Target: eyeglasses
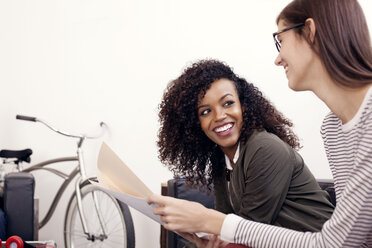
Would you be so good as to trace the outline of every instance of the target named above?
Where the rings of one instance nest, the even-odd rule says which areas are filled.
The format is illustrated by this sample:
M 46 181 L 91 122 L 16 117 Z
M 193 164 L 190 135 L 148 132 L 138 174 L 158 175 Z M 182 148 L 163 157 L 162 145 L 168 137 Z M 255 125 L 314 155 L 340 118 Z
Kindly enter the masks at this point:
M 292 26 L 285 28 L 282 30 L 278 32 L 273 33 L 273 36 L 276 48 L 277 48 L 278 52 L 280 52 L 281 46 L 281 44 L 277 37 L 279 34 L 283 33 L 292 29 L 301 27 L 305 25 L 304 23 L 298 23 L 300 24 L 296 24 Z

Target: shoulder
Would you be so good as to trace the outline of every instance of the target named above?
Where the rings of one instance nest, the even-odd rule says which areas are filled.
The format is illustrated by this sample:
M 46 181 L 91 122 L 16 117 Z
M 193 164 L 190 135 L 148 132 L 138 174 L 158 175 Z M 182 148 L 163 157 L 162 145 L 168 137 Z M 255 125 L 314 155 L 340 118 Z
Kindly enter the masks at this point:
M 372 127 L 372 94 L 370 94 L 370 95 L 363 110 L 362 109 L 361 117 L 360 121 L 362 125 L 364 125 L 366 128 L 371 129 Z
M 288 150 L 288 149 L 292 150 L 292 148 L 286 143 L 277 136 L 264 130 L 262 131 L 254 131 L 247 141 L 244 145 L 244 149 L 253 149 L 257 150 L 259 149 L 270 150 L 274 152 L 276 152 L 282 150 Z
M 339 124 L 340 123 L 340 119 L 332 112 L 329 112 L 325 117 L 323 120 L 322 125 L 322 129 L 327 127 L 330 126 L 334 126 Z
M 347 132 L 348 130 L 357 129 L 368 129 L 370 130 L 372 126 L 372 85 L 367 92 L 363 101 L 359 109 L 353 118 L 349 122 L 344 125 L 344 131 L 346 127 Z
M 351 134 L 355 135 L 357 132 L 359 137 L 363 137 L 364 134 L 370 135 L 372 131 L 372 86 L 368 91 L 359 109 L 353 118 L 348 122 L 342 126 L 342 130 L 347 134 L 351 133 Z
M 293 164 L 297 157 L 294 149 L 287 144 L 274 134 L 263 131 L 254 131 L 254 132 L 247 141 L 242 148 L 241 155 L 242 159 L 245 163 L 254 164 L 258 164 L 261 166 L 267 165 L 268 166 L 274 164 L 277 166 L 284 165 L 288 166 Z
M 366 150 L 370 151 L 372 149 L 372 145 L 371 141 L 372 137 L 372 94 L 371 94 L 368 100 L 366 105 L 362 111 L 359 123 L 355 125 L 354 130 L 359 141 L 359 151 Z
M 321 127 L 321 131 L 320 132 L 323 139 L 325 140 L 328 134 L 333 134 L 338 131 L 337 130 L 341 128 L 342 124 L 340 119 L 332 112 L 329 112 L 325 117 L 323 120 Z

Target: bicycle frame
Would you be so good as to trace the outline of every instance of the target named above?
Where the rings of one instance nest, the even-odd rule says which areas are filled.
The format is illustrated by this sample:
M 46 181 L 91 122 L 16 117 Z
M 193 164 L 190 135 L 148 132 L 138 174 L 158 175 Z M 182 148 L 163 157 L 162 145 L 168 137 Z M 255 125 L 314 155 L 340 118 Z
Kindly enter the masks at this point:
M 50 172 L 64 179 L 55 196 L 47 212 L 47 213 L 39 224 L 39 229 L 43 227 L 50 219 L 54 212 L 60 200 L 62 195 L 71 181 L 75 178 L 78 173 L 80 176 L 77 180 L 75 186 L 75 191 L 77 199 L 77 203 L 80 216 L 84 232 L 88 237 L 88 239 L 95 239 L 94 235 L 90 234 L 87 225 L 85 214 L 82 205 L 81 186 L 85 184 L 88 181 L 96 177 L 87 177 L 85 167 L 83 156 L 82 144 L 87 138 L 92 139 L 100 137 L 103 133 L 97 136 L 78 135 L 72 134 L 59 130 L 55 128 L 43 121 L 34 117 L 23 116 L 17 115 L 17 119 L 36 122 L 40 122 L 52 130 L 62 135 L 69 137 L 78 139 L 77 146 L 77 156 L 57 158 L 38 163 L 22 171 L 29 172 L 39 170 L 45 170 Z M 61 162 L 69 162 L 71 161 L 75 161 L 79 163 L 73 170 L 70 174 L 63 173 L 62 171 L 52 168 L 45 167 L 45 166 Z M 102 228 L 103 235 L 106 235 L 106 231 L 104 225 L 101 214 L 100 213 L 96 195 L 93 192 L 93 197 L 97 214 Z M 102 122 L 99 125 L 103 128 L 106 124 Z

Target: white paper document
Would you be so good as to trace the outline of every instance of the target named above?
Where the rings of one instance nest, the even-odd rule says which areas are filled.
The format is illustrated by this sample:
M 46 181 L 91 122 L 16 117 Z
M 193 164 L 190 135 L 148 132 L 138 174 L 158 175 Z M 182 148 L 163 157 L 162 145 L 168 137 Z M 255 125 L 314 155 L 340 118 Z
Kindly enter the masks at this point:
M 161 224 L 160 217 L 159 215 L 154 215 L 153 212 L 153 207 L 152 205 L 148 205 L 145 199 L 117 192 L 106 188 L 101 186 L 100 183 L 93 182 L 91 181 L 92 184 L 97 186 L 98 187 L 102 190 L 111 195 L 120 201 L 125 203 L 129 206 L 130 206 L 139 211 L 150 218 Z
M 107 144 L 103 142 L 98 157 L 98 168 L 99 172 L 97 176 L 99 183 L 91 181 L 91 183 L 120 201 L 137 210 L 160 224 L 164 224 L 160 220 L 160 216 L 152 214 L 154 206 L 147 203 L 146 198 L 152 194 L 152 192 L 129 168 L 115 153 Z M 199 237 L 208 238 L 207 233 L 196 233 Z
M 161 216 L 153 214 L 153 206 L 146 203 L 146 198 L 152 194 L 151 190 L 137 177 L 106 143 L 103 143 L 100 150 L 98 158 L 98 168 L 100 172 L 97 176 L 99 183 L 92 182 L 92 183 L 117 199 L 123 202 L 129 206 L 139 211 L 150 218 L 161 224 L 160 217 Z

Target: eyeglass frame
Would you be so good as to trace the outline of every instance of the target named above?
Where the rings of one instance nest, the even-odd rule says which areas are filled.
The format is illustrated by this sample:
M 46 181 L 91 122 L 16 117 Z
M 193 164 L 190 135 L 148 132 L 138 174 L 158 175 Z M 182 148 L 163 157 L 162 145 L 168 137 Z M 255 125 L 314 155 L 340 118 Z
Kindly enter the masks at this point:
M 299 24 L 295 24 L 289 27 L 285 28 L 280 31 L 276 32 L 273 33 L 273 37 L 275 44 L 276 47 L 278 51 L 279 53 L 281 48 L 281 44 L 280 42 L 277 38 L 278 35 L 285 32 L 295 28 L 297 28 L 301 27 L 305 25 L 305 23 L 297 23 Z

